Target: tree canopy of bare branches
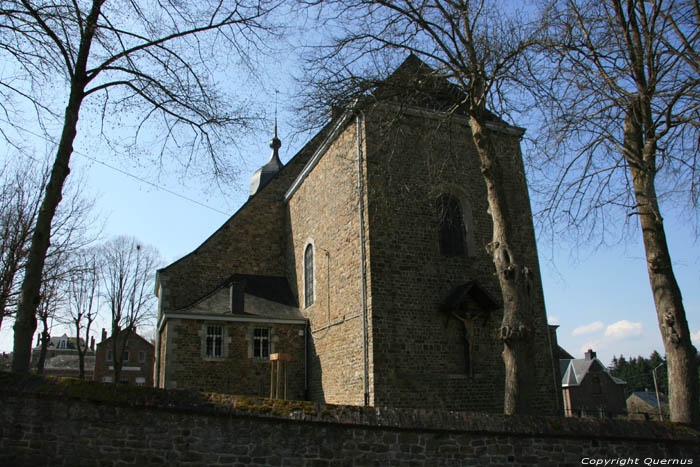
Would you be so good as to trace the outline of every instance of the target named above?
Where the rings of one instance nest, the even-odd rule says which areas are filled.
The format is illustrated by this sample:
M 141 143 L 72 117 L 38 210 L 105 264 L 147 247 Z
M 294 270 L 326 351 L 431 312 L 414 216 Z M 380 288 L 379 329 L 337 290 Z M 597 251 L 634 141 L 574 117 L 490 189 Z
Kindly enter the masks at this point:
M 118 383 L 123 360 L 123 356 L 130 334 L 136 332 L 137 326 L 147 324 L 156 318 L 156 298 L 153 292 L 156 268 L 159 266 L 160 256 L 155 248 L 139 244 L 138 240 L 132 237 L 116 237 L 102 246 L 102 294 L 104 298 L 104 304 L 110 311 L 112 347 L 114 374 L 113 383 Z
M 62 196 L 63 187 L 68 174 L 81 111 L 89 104 L 99 113 L 99 132 L 105 135 L 112 132 L 117 140 L 131 127 L 130 135 L 137 141 L 152 127 L 160 129 L 155 137 L 161 155 L 177 155 L 185 166 L 190 166 L 203 152 L 213 172 L 222 172 L 226 165 L 218 144 L 231 142 L 231 130 L 244 128 L 251 116 L 245 103 L 230 102 L 217 89 L 217 64 L 233 60 L 251 67 L 247 54 L 264 42 L 263 36 L 270 32 L 262 21 L 276 3 L 265 0 L 238 0 L 229 2 L 210 0 L 191 2 L 146 0 L 121 2 L 102 0 L 55 1 L 10 0 L 0 3 L 0 56 L 11 72 L 0 75 L 0 89 L 6 99 L 1 106 L 9 123 L 3 123 L 2 134 L 7 136 L 7 125 L 12 125 L 14 105 L 27 101 L 48 131 L 47 119 L 54 119 L 61 127 L 50 177 L 45 190 L 30 248 L 15 325 L 13 371 L 28 372 L 31 337 L 36 327 L 35 311 L 38 305 L 42 270 L 50 241 L 51 223 Z M 41 99 L 62 90 L 67 94 L 59 108 Z M 134 124 L 121 118 L 136 116 Z
M 406 0 L 394 1 L 338 0 L 322 3 L 327 9 L 328 29 L 335 36 L 331 43 L 318 48 L 310 63 L 315 94 L 311 97 L 326 105 L 347 104 L 353 96 L 360 95 L 376 84 L 378 79 L 371 76 L 380 76 L 388 67 L 391 55 L 415 54 L 433 68 L 437 76 L 447 79 L 460 90 L 460 98 L 453 103 L 453 109 L 459 109 L 468 117 L 473 143 L 480 158 L 482 173 L 487 189 L 489 212 L 493 221 L 493 234 L 489 252 L 496 268 L 504 302 L 504 311 L 500 334 L 504 347 L 503 355 L 506 371 L 504 409 L 506 414 L 525 413 L 536 410 L 533 401 L 534 375 L 531 330 L 533 271 L 537 266 L 527 263 L 514 242 L 517 229 L 508 213 L 508 175 L 499 159 L 495 133 L 488 128 L 501 117 L 517 107 L 507 90 L 518 83 L 520 67 L 533 33 L 530 26 L 516 10 L 518 4 L 481 0 Z
M 700 45 L 700 5 L 697 0 L 615 0 L 608 2 L 585 0 L 549 1 L 545 8 L 545 31 L 537 54 L 532 55 L 531 71 L 536 69 L 538 100 L 546 111 L 542 147 L 549 166 L 560 167 L 548 208 L 549 223 L 588 232 L 603 232 L 609 219 L 618 227 L 628 219 L 639 219 L 651 286 L 668 363 L 672 421 L 700 423 L 700 405 L 695 357 L 680 290 L 674 275 L 661 208 L 663 200 L 689 200 L 696 217 L 698 196 L 698 156 L 700 152 L 700 80 L 697 51 Z

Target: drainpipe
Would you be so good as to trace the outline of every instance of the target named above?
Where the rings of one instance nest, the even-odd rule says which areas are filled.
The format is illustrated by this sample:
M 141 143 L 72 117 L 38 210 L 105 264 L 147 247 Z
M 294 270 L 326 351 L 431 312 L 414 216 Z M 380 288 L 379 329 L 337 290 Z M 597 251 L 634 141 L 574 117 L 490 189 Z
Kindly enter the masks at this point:
M 309 400 L 308 379 L 308 342 L 310 331 L 310 326 L 308 318 L 305 323 L 304 336 L 304 400 Z
M 369 405 L 368 368 L 368 352 L 367 329 L 367 307 L 366 298 L 367 294 L 366 285 L 366 266 L 365 261 L 366 257 L 364 225 L 363 186 L 362 155 L 361 116 L 362 113 L 358 111 L 356 115 L 357 156 L 358 194 L 358 206 L 360 230 L 361 262 L 361 302 L 362 324 L 362 333 L 363 339 L 362 343 L 363 351 L 363 380 L 364 402 L 365 407 Z

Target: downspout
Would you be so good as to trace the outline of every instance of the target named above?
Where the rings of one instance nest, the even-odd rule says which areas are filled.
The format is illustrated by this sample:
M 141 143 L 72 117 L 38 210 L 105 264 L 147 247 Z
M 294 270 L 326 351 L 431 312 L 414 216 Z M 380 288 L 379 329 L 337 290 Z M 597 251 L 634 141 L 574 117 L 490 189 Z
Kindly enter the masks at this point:
M 310 324 L 307 318 L 304 331 L 304 400 L 309 400 L 308 377 L 308 343 L 310 331 Z
M 367 315 L 366 265 L 365 233 L 364 224 L 363 183 L 362 158 L 361 111 L 357 111 L 356 116 L 357 154 L 358 198 L 358 206 L 360 234 L 361 258 L 361 303 L 362 325 L 363 369 L 363 379 L 364 405 L 369 407 L 368 363 Z

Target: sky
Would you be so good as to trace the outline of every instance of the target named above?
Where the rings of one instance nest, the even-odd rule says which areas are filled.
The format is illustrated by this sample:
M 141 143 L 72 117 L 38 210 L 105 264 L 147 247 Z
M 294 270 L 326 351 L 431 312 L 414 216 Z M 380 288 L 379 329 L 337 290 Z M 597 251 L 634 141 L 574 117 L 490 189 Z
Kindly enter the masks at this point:
M 250 177 L 269 157 L 275 108 L 278 108 L 279 136 L 283 143 L 280 153 L 283 162 L 287 162 L 307 140 L 295 131 L 299 115 L 293 111 L 296 102 L 295 85 L 289 71 L 299 69 L 293 54 L 287 51 L 274 57 L 263 71 L 261 82 L 246 82 L 248 95 L 253 96 L 265 116 L 258 129 L 239 140 L 237 162 L 240 173 L 235 182 L 221 190 L 212 187 L 211 182 L 203 178 L 191 178 L 175 171 L 142 164 L 132 158 L 115 158 L 107 147 L 93 139 L 78 138 L 75 145 L 76 151 L 71 163 L 72 177 L 83 176 L 85 190 L 96 197 L 96 226 L 104 220 L 103 239 L 123 234 L 134 236 L 144 243 L 156 246 L 163 256 L 163 264 L 168 264 L 195 249 L 247 200 Z M 559 344 L 578 359 L 588 348 L 593 349 L 604 364 L 609 364 L 614 355 L 649 356 L 655 349 L 664 354 L 649 284 L 640 233 L 637 228 L 625 243 L 598 248 L 588 245 L 569 244 L 564 241 L 552 244 L 537 236 L 544 293 L 549 323 L 558 325 Z M 666 213 L 665 224 L 677 279 L 683 294 L 687 317 L 695 345 L 700 346 L 700 250 L 692 222 L 676 212 Z M 0 334 L 0 351 L 12 351 L 11 322 L 4 322 Z M 36 140 L 38 147 L 52 146 L 30 130 L 23 135 L 28 140 Z M 19 157 L 0 144 L 0 157 Z M 101 321 L 94 328 L 94 336 L 98 335 L 107 322 Z M 53 332 L 60 335 L 63 330 L 57 327 Z M 235 85 L 241 84 L 233 78 L 228 81 Z

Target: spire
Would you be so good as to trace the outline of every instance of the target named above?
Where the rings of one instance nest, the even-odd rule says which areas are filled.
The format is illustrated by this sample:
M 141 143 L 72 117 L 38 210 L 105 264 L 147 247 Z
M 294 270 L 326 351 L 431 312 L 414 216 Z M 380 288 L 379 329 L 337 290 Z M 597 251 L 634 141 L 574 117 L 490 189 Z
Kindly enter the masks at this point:
M 254 195 L 275 176 L 282 166 L 282 164 L 279 158 L 279 149 L 281 146 L 281 142 L 278 138 L 277 131 L 277 109 L 275 108 L 274 134 L 269 144 L 270 148 L 272 149 L 270 157 L 266 163 L 266 164 L 256 171 L 251 180 L 250 189 L 250 197 Z

